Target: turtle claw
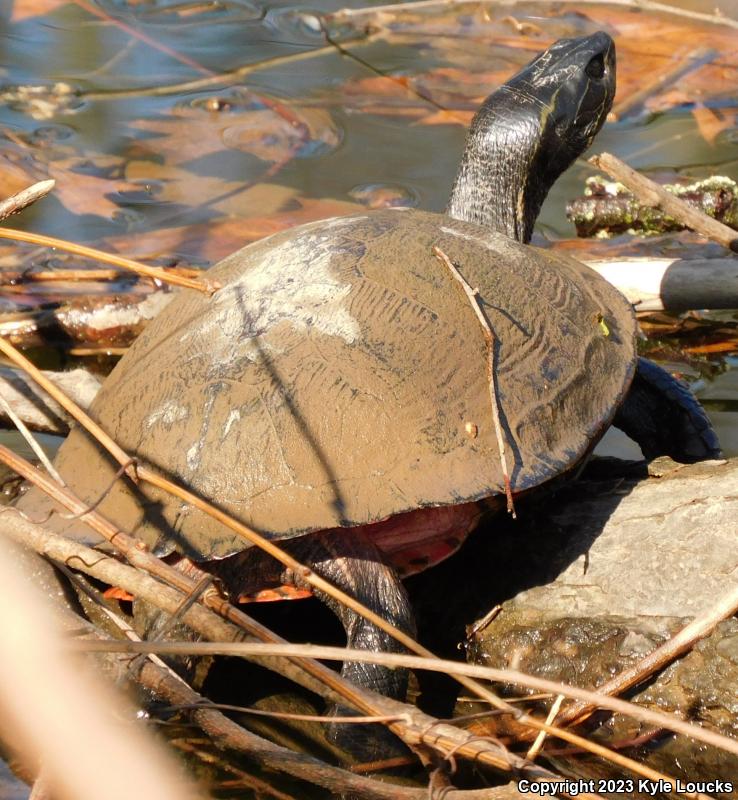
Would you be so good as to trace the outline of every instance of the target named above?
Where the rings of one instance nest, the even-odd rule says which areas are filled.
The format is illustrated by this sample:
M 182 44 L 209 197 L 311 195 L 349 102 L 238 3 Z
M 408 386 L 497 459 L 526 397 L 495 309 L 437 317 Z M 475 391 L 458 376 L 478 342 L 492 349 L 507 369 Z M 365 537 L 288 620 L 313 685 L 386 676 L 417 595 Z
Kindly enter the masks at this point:
M 332 722 L 327 725 L 326 737 L 329 742 L 344 752 L 356 763 L 368 763 L 408 756 L 410 752 L 403 742 L 382 723 L 372 723 L 368 724 Z M 341 706 L 334 706 L 330 712 L 331 716 L 342 717 L 356 716 L 356 712 L 351 709 Z

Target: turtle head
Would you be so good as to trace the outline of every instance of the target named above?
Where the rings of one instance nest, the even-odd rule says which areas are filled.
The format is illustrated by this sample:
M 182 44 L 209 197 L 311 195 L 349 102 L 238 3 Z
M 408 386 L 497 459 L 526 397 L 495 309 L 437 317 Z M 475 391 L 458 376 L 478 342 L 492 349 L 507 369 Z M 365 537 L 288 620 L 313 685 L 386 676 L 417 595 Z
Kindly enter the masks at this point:
M 615 49 L 613 40 L 603 31 L 591 35 L 557 41 L 487 98 L 473 119 L 447 212 L 451 216 L 485 225 L 523 242 L 530 241 L 534 224 L 549 189 L 561 173 L 589 146 L 606 119 L 615 94 Z

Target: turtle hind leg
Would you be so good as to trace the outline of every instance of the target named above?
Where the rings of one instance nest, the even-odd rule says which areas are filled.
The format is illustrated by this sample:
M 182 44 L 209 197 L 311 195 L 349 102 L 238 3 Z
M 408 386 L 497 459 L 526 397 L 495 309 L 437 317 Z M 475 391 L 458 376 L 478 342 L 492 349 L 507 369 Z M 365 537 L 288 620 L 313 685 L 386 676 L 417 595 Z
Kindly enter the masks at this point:
M 289 543 L 289 551 L 299 560 L 307 564 L 317 573 L 410 636 L 415 636 L 415 621 L 408 597 L 396 571 L 386 563 L 375 545 L 360 528 L 332 530 L 306 536 Z M 404 745 L 382 724 L 331 723 L 328 730 L 328 739 L 361 760 L 375 760 L 405 752 Z M 348 647 L 375 652 L 405 652 L 404 648 L 386 632 L 326 594 L 313 590 L 314 594 L 337 615 L 346 633 Z M 361 687 L 370 689 L 394 699 L 405 700 L 408 680 L 407 671 L 368 663 L 345 662 L 341 671 L 342 676 Z M 356 716 L 357 712 L 337 705 L 328 712 L 333 716 Z M 285 579 L 291 578 L 299 587 L 300 577 L 284 575 Z
M 387 564 L 376 546 L 361 527 L 347 529 L 334 529 L 281 541 L 280 546 L 300 562 L 407 634 L 415 636 L 415 621 L 408 597 L 396 571 Z M 404 652 L 404 648 L 389 635 L 330 596 L 311 587 L 300 574 L 296 574 L 255 547 L 241 554 L 208 564 L 207 568 L 222 579 L 232 596 L 244 599 L 264 598 L 264 586 L 294 587 L 298 590 L 308 589 L 337 616 L 345 631 L 348 647 L 375 652 Z M 360 760 L 379 760 L 405 751 L 399 740 L 381 724 L 331 723 L 328 727 L 328 739 Z M 394 699 L 405 700 L 408 672 L 368 663 L 345 662 L 340 674 L 355 684 Z M 351 708 L 335 706 L 328 711 L 331 716 L 358 716 Z
M 721 458 L 722 454 L 716 434 L 704 410 L 688 387 L 650 360 L 639 357 L 634 380 L 626 397 L 612 423 L 639 444 L 646 459 L 666 455 L 679 462 L 691 463 L 703 460 Z

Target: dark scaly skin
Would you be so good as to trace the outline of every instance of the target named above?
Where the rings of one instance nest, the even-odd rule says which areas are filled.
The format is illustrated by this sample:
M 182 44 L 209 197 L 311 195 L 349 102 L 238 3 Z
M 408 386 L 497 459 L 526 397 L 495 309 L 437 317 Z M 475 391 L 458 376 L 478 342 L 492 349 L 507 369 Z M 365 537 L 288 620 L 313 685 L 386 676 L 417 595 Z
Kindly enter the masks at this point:
M 639 358 L 636 374 L 625 401 L 616 414 L 613 424 L 638 443 L 646 460 L 666 455 L 680 462 L 689 463 L 722 457 L 719 442 L 705 411 L 688 388 L 655 363 L 645 358 Z
M 587 148 L 604 123 L 615 93 L 615 47 L 609 36 L 602 31 L 589 36 L 559 40 L 490 96 L 481 107 L 472 121 L 463 156 L 447 209 L 449 216 L 483 225 L 524 243 L 529 242 L 541 206 L 555 180 Z
M 615 53 L 604 33 L 575 40 L 561 40 L 539 56 L 485 101 L 472 122 L 464 155 L 447 210 L 449 216 L 487 226 L 525 244 L 530 241 L 536 217 L 553 181 L 591 142 L 604 121 L 609 106 L 608 91 L 614 91 Z M 638 443 L 647 459 L 667 454 L 678 461 L 688 463 L 722 456 L 717 437 L 706 415 L 691 391 L 651 361 L 639 359 L 635 379 L 613 423 Z M 550 62 L 559 48 L 568 50 L 569 58 L 590 59 L 587 91 L 577 90 L 575 82 L 551 83 L 548 88 L 537 88 L 537 82 L 556 71 Z M 562 107 L 572 116 L 562 129 L 560 115 Z M 497 198 L 514 196 L 517 191 L 517 202 L 500 203 Z M 599 77 L 598 46 L 602 52 L 603 74 Z M 605 114 L 592 113 L 601 104 Z
M 395 570 L 385 562 L 377 548 L 363 532 L 341 530 L 314 534 L 282 543 L 283 548 L 302 563 L 309 564 L 314 572 L 359 601 L 411 637 L 415 637 L 415 620 L 406 592 Z M 255 547 L 237 556 L 207 563 L 204 567 L 221 578 L 231 595 L 237 597 L 269 584 L 282 584 L 311 589 L 304 579 Z M 404 648 L 386 633 L 330 596 L 312 589 L 313 593 L 335 613 L 344 627 L 348 647 L 378 652 L 404 652 Z M 399 741 L 382 725 L 329 725 L 328 736 L 332 741 L 360 758 L 371 759 L 400 747 Z M 341 671 L 342 676 L 360 686 L 368 688 L 394 699 L 405 699 L 408 678 L 406 670 L 394 670 L 368 663 L 345 662 Z M 333 716 L 352 716 L 357 713 L 345 707 L 333 707 L 330 712 Z

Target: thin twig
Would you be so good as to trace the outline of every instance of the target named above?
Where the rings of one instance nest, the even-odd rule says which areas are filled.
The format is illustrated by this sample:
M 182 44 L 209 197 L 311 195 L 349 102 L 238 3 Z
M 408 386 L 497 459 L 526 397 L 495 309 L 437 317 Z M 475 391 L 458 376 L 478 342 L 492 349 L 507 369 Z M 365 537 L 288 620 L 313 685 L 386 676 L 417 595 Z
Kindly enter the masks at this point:
M 20 211 L 48 194 L 55 187 L 55 180 L 51 179 L 38 182 L 18 192 L 0 203 L 0 221 Z
M 459 673 L 454 676 L 458 682 L 485 698 L 494 705 L 507 711 L 521 723 L 556 736 L 602 757 L 613 761 L 622 767 L 651 780 L 664 780 L 664 776 L 621 755 L 612 753 L 606 748 L 568 731 L 553 727 L 505 702 L 477 682 Z M 164 564 L 152 555 L 130 544 L 136 540 L 117 529 L 95 512 L 87 512 L 83 517 L 122 551 L 133 565 L 145 565 L 154 574 L 165 574 L 172 585 L 184 586 L 183 590 L 189 593 L 194 589 L 194 582 L 177 570 Z M 68 491 L 51 482 L 32 468 L 30 464 L 0 445 L 0 459 L 62 503 L 75 513 L 85 509 L 85 505 Z M 363 701 L 359 692 L 355 689 L 339 682 L 337 689 L 342 694 L 348 693 L 353 705 L 376 716 L 377 708 Z M 409 649 L 419 650 L 421 655 L 431 664 L 437 659 L 433 654 L 406 636 L 410 644 Z M 463 755 L 468 753 L 469 742 L 457 742 L 450 749 L 456 752 L 458 747 Z M 407 734 L 407 730 L 400 721 L 389 725 L 400 735 Z M 222 600 L 220 608 L 227 606 L 231 615 L 241 613 Z M 394 628 L 379 617 L 383 624 L 383 628 L 393 636 Z M 89 562 L 84 562 L 86 571 L 98 578 L 102 576 L 92 572 Z M 506 754 L 504 759 L 512 769 L 512 754 Z M 129 588 L 122 581 L 110 581 L 125 589 Z M 209 593 L 202 599 L 219 602 Z M 269 632 L 261 638 L 265 641 L 274 636 Z M 310 672 L 313 662 L 304 665 Z M 342 593 L 331 587 L 334 593 L 340 597 Z M 333 676 L 333 683 L 327 681 L 329 686 L 334 685 L 337 676 Z M 364 610 L 363 606 L 354 602 L 358 609 Z M 197 605 L 188 612 L 200 610 Z M 174 582 L 170 577 L 170 573 L 175 573 Z M 484 760 L 479 753 L 474 758 Z M 147 565 L 154 561 L 153 569 Z M 374 614 L 366 609 L 366 615 Z M 102 580 L 111 580 L 107 575 Z M 435 732 L 432 740 L 437 741 Z
M 196 290 L 209 295 L 213 294 L 220 286 L 213 281 L 195 280 L 170 273 L 160 268 L 147 266 L 139 262 L 92 248 L 53 237 L 7 228 L 0 228 L 0 239 L 15 240 L 54 248 L 77 255 L 121 267 L 140 275 L 166 283 Z
M 30 376 L 38 385 L 76 420 L 88 430 L 95 438 L 116 460 L 122 466 L 126 466 L 126 472 L 133 481 L 137 480 L 136 471 L 131 463 L 131 459 L 108 435 L 97 423 L 60 389 L 11 344 L 4 338 L 0 336 L 0 351 Z
M 96 269 L 74 269 L 40 270 L 36 271 L 28 270 L 4 270 L 0 272 L 0 285 L 9 283 L 14 285 L 26 283 L 51 282 L 116 281 L 131 277 L 130 271 L 124 271 L 112 269 Z M 176 267 L 162 267 L 165 273 L 193 279 L 197 279 L 203 271 L 190 268 Z
M 386 632 L 410 651 L 430 660 L 437 658 L 432 652 L 380 616 L 303 565 L 275 544 L 254 530 L 192 493 L 148 468 L 138 465 L 135 471 L 138 477 L 172 494 L 185 502 L 203 511 L 245 539 L 271 555 L 315 588 L 325 593 Z M 518 721 L 537 730 L 543 730 L 607 758 L 608 750 L 568 731 L 553 727 L 507 703 L 477 681 L 459 674 L 454 677 L 460 684 L 500 709 L 512 714 Z M 134 541 L 94 512 L 90 513 L 88 508 L 70 493 L 47 481 L 44 490 L 75 513 L 82 513 L 84 521 L 90 524 L 96 521 L 95 529 L 108 527 L 107 538 L 117 546 L 121 540 Z M 30 474 L 24 464 L 17 466 L 22 460 L 0 445 L 0 458 L 37 485 L 43 485 L 43 476 Z M 659 780 L 657 774 L 618 754 L 612 757 L 622 766 L 651 779 Z M 86 420 L 99 428 L 86 414 L 77 409 L 75 415 L 83 425 Z M 0 339 L 0 349 L 18 354 L 12 346 Z M 40 372 L 21 356 L 35 372 Z M 135 550 L 134 546 L 129 545 L 129 550 Z
M 606 172 L 616 180 L 624 184 L 644 205 L 661 209 L 667 214 L 676 219 L 687 227 L 735 252 L 738 252 L 738 236 L 733 229 L 713 219 L 644 176 L 611 154 L 604 153 L 590 158 L 589 163 Z
M 271 710 L 257 709 L 236 705 L 212 702 L 205 700 L 203 704 L 207 705 L 208 707 L 224 711 L 232 711 L 249 715 L 281 720 L 316 722 L 322 723 L 361 724 L 380 723 L 402 721 L 406 718 L 404 714 L 385 715 L 339 716 L 328 714 L 304 714 Z M 189 710 L 193 707 L 189 704 L 170 707 L 169 711 Z
M 371 18 L 382 14 L 405 13 L 418 9 L 441 8 L 450 8 L 471 5 L 481 6 L 487 4 L 498 3 L 499 0 L 419 0 L 415 2 L 395 3 L 371 7 L 341 9 L 327 16 L 328 21 L 338 23 Z M 679 8 L 652 0 L 583 0 L 558 0 L 559 4 L 592 5 L 605 5 L 626 7 L 639 11 L 650 11 L 672 15 L 716 25 L 738 28 L 738 21 L 720 14 L 712 14 Z M 514 6 L 516 2 L 509 2 L 505 5 Z
M 499 744 L 482 740 L 436 720 L 408 705 L 356 687 L 319 662 L 300 658 L 278 661 L 276 665 L 252 656 L 253 660 L 279 672 L 331 702 L 342 702 L 370 715 L 403 715 L 403 721 L 390 724 L 392 729 L 411 745 L 424 744 L 445 751 L 453 749 L 461 756 L 506 772 L 517 771 L 526 776 L 543 780 L 557 779 L 553 773 L 500 748 Z M 65 563 L 111 585 L 117 585 L 170 613 L 180 605 L 182 593 L 191 591 L 195 582 L 141 549 L 126 554 L 133 566 L 127 566 L 111 556 L 51 532 L 25 519 L 14 508 L 7 508 L 0 529 L 2 533 L 48 557 Z M 287 645 L 285 641 L 222 600 L 220 610 L 226 620 L 220 618 L 207 608 L 197 605 L 188 610 L 185 620 L 193 630 L 222 642 L 243 641 L 243 629 L 267 643 Z M 30 477 L 36 470 L 0 445 L 0 460 L 11 462 Z M 153 572 L 167 581 L 167 585 L 143 572 L 149 559 L 157 564 Z M 49 484 L 48 480 L 38 472 L 35 477 L 39 484 Z M 586 793 L 579 796 L 590 800 L 600 796 Z M 187 697 L 176 702 L 194 702 Z M 183 588 L 174 589 L 175 583 Z M 299 664 L 300 672 L 293 668 Z
M 225 644 L 209 642 L 179 642 L 130 644 L 123 642 L 111 641 L 107 643 L 96 643 L 92 648 L 93 652 L 104 651 L 108 643 L 113 652 L 152 652 L 168 655 L 256 655 L 263 657 L 297 656 L 325 660 L 373 663 L 395 668 L 404 668 L 451 674 L 455 673 L 473 676 L 479 679 L 518 685 L 552 694 L 584 700 L 602 708 L 625 715 L 643 723 L 675 732 L 729 752 L 738 756 L 738 741 L 672 715 L 609 696 L 598 691 L 588 690 L 513 670 L 439 659 L 424 659 L 403 653 L 372 652 L 354 649 L 305 644 L 285 644 L 279 645 L 237 642 Z M 69 644 L 75 649 L 86 650 L 86 645 Z M 551 735 L 558 737 L 560 732 L 555 730 Z
M 0 404 L 9 418 L 47 471 L 52 477 L 63 486 L 67 486 L 62 478 L 51 462 L 41 446 L 37 441 L 23 421 L 15 412 L 2 394 L 0 394 Z
M 233 70 L 207 77 L 164 86 L 103 91 L 80 92 L 80 96 L 88 100 L 101 101 L 137 97 L 158 97 L 204 90 L 216 87 L 237 84 L 240 79 L 253 72 L 263 69 L 268 69 L 312 58 L 323 56 L 336 50 L 332 45 L 326 45 L 309 50 L 305 50 L 287 55 L 273 57 L 243 65 Z
M 538 755 L 542 747 L 547 735 L 543 730 L 538 735 L 526 754 L 527 759 L 534 761 Z M 553 724 L 560 708 L 566 696 L 560 693 L 555 699 L 550 709 L 545 722 L 550 725 Z
M 488 380 L 491 408 L 496 435 L 504 484 L 504 490 L 507 500 L 507 510 L 515 519 L 516 517 L 505 451 L 505 441 L 499 415 L 499 400 L 496 382 L 494 347 L 494 336 L 491 325 L 481 302 L 478 288 L 472 288 L 460 273 L 457 267 L 443 251 L 437 246 L 433 246 L 433 252 L 437 259 L 445 265 L 466 296 L 473 309 L 482 329 L 487 347 Z
M 129 347 L 100 346 L 98 347 L 71 347 L 66 351 L 69 356 L 85 357 L 110 356 L 122 356 L 128 351 Z
M 132 662 L 121 655 L 116 662 L 126 673 L 157 698 L 174 706 L 191 706 L 190 718 L 221 748 L 227 747 L 237 752 L 245 753 L 262 765 L 335 792 L 350 791 L 352 795 L 363 800 L 423 800 L 424 793 L 419 790 L 384 784 L 355 776 L 339 768 L 328 765 L 311 756 L 293 752 L 246 730 L 225 716 L 204 697 L 198 694 L 161 661 L 149 662 Z M 68 630 L 77 627 L 78 622 L 69 611 L 63 611 L 63 624 Z M 97 639 L 103 638 L 88 622 L 87 633 Z M 228 769 L 230 765 L 219 763 L 219 766 Z M 121 620 L 113 620 L 117 623 L 126 624 Z
M 45 533 L 43 536 L 44 548 L 39 551 L 54 558 L 69 561 L 70 548 L 80 552 L 90 552 L 89 556 L 81 558 L 82 568 L 93 576 L 127 589 L 126 581 L 118 578 L 124 566 L 100 553 L 96 554 L 88 548 L 60 537 Z M 665 776 L 626 757 L 612 752 L 607 748 L 570 732 L 546 724 L 526 713 L 522 713 L 512 706 L 508 706 L 509 712 L 523 724 L 529 725 L 583 748 L 622 767 L 650 780 L 668 780 L 668 776 Z M 31 466 L 4 447 L 0 446 L 0 458 L 26 477 L 38 485 L 48 487 L 49 481 L 43 475 L 35 474 Z M 178 574 L 178 582 L 186 586 L 185 591 L 192 591 L 191 587 L 194 582 L 176 570 L 163 564 L 156 558 L 139 550 L 134 550 L 133 554 L 135 561 L 153 559 L 157 564 L 157 572 L 166 574 L 170 571 Z M 442 739 L 437 730 L 440 725 L 434 722 L 431 726 L 434 730 L 430 741 L 443 750 L 457 752 L 466 757 L 470 756 L 470 742 L 464 740 L 455 742 L 450 748 L 441 744 Z M 352 687 L 348 694 L 359 709 L 374 715 L 378 714 L 374 703 L 367 703 L 363 696 L 363 692 Z M 494 765 L 498 766 L 504 762 L 511 769 L 515 768 L 513 755 L 506 752 L 504 758 L 494 755 L 490 756 Z M 28 531 L 28 526 L 37 527 L 18 518 L 15 523 L 24 529 L 23 539 L 34 548 L 33 534 Z M 358 651 L 359 655 L 358 660 L 377 660 L 380 664 L 388 654 L 384 653 L 374 654 Z M 159 647 L 163 653 L 168 649 L 168 644 L 130 643 L 133 650 L 140 648 L 144 652 L 146 647 Z M 438 659 L 432 658 L 416 659 L 419 669 L 428 666 L 431 670 Z M 407 722 L 391 723 L 393 730 L 400 726 L 398 732 L 408 734 Z M 382 704 L 388 704 L 387 714 L 392 714 L 399 704 L 394 701 L 384 700 Z M 69 497 L 70 493 L 55 486 L 51 490 L 55 496 Z M 465 685 L 477 686 L 477 682 L 456 675 L 458 680 Z M 115 543 L 131 538 L 118 530 Z M 482 761 L 486 760 L 485 751 L 474 753 L 473 758 Z M 188 615 L 197 612 L 201 613 L 206 610 L 196 606 L 188 610 Z M 62 550 L 52 550 L 49 542 L 62 544 Z M 343 693 L 348 687 L 339 680 L 339 693 Z M 76 505 L 84 505 L 78 500 L 69 502 L 72 511 Z M 457 673 L 463 673 L 468 665 L 458 665 Z M 346 651 L 335 648 L 341 659 Z M 277 638 L 271 632 L 267 632 L 272 641 Z M 167 588 L 159 585 L 158 592 L 163 592 Z M 178 601 L 173 609 L 170 604 L 169 612 L 179 607 Z M 418 742 L 427 741 L 422 734 Z M 316 662 L 301 662 L 307 666 Z M 144 577 L 137 575 L 137 583 Z M 89 517 L 100 516 L 93 512 Z M 131 555 L 124 549 L 129 560 Z M 337 676 L 333 675 L 334 686 Z M 117 642 L 118 646 L 127 644 Z M 215 643 L 214 647 L 223 646 Z M 686 796 L 697 796 L 692 793 Z M 116 647 L 116 642 L 110 646 Z M 448 671 L 448 665 L 444 671 Z M 233 639 L 229 636 L 224 638 Z
M 40 432 L 64 435 L 68 433 L 70 420 L 65 411 L 56 403 L 47 397 L 25 373 L 13 367 L 0 365 L 0 392 L 7 400 L 16 414 L 30 430 Z M 65 372 L 44 372 L 52 382 L 65 386 L 67 391 L 77 404 L 84 408 L 88 407 L 101 384 L 87 371 L 79 368 Z
M 211 764 L 218 770 L 224 770 L 235 778 L 227 781 L 220 780 L 217 787 L 221 791 L 226 788 L 247 788 L 251 789 L 256 800 L 262 800 L 263 796 L 273 797 L 277 800 L 299 800 L 294 795 L 281 791 L 266 781 L 247 772 L 224 760 L 221 755 L 197 746 L 187 739 L 170 739 L 170 745 L 188 754 L 190 761 L 196 759 L 203 763 Z
M 122 617 L 109 608 L 102 593 L 91 585 L 87 575 L 72 571 L 63 561 L 48 559 L 51 563 L 65 575 L 77 592 L 81 592 L 96 604 L 98 612 L 103 614 L 107 619 L 122 635 L 125 639 L 136 642 L 143 641 L 130 624 Z M 186 683 L 179 675 L 156 654 L 150 653 L 145 655 L 146 658 L 164 670 L 174 679 Z M 133 668 L 135 663 L 145 657 L 140 653 L 137 658 L 128 661 L 129 668 Z M 79 635 L 74 632 L 69 635 Z
M 57 387 L 47 380 L 43 374 L 11 344 L 0 336 L 0 351 L 4 353 L 23 369 L 88 431 L 125 469 L 127 474 L 134 480 L 141 479 L 163 490 L 202 511 L 234 532 L 240 537 L 271 555 L 316 589 L 325 593 L 387 633 L 409 650 L 425 657 L 434 658 L 434 654 L 379 615 L 317 574 L 311 569 L 294 558 L 276 544 L 248 526 L 165 477 L 139 463 L 133 466 L 134 459 L 123 451 L 100 426 L 75 404 Z M 462 684 L 497 707 L 510 710 L 508 705 L 489 690 L 473 681 L 461 678 Z M 73 513 L 82 513 L 84 522 L 92 524 L 93 515 L 86 513 L 90 508 L 77 505 Z M 62 503 L 66 503 L 69 498 L 61 499 L 57 487 L 51 486 L 44 489 Z M 121 533 L 114 529 L 115 535 Z

